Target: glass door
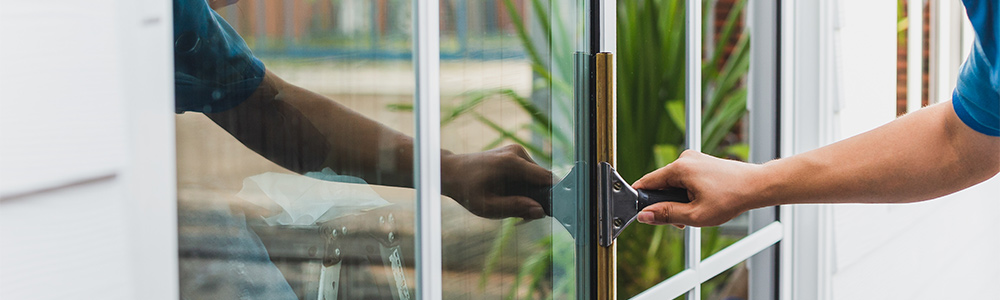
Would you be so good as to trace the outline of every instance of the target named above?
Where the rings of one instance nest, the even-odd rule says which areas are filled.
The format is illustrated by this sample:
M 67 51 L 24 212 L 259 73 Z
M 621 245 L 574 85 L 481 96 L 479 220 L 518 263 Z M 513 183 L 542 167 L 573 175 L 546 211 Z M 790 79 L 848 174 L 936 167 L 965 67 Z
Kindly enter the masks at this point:
M 604 35 L 598 25 L 602 6 L 591 0 L 412 0 L 246 0 L 238 1 L 174 0 L 179 262 L 181 296 L 185 299 L 427 299 L 592 299 L 615 287 L 597 263 L 596 202 L 592 190 L 598 156 L 595 118 L 597 41 Z
M 175 66 L 178 103 L 203 102 L 183 108 L 177 118 L 178 225 L 180 292 L 182 299 L 415 299 L 414 273 L 415 181 L 413 174 L 414 112 L 392 108 L 414 103 L 415 77 L 411 57 L 414 35 L 411 23 L 413 12 L 410 1 L 281 1 L 259 0 L 228 1 L 174 0 Z M 241 97 L 229 97 L 243 82 L 257 80 Z M 182 83 L 210 87 L 205 96 Z M 210 106 L 215 97 L 234 101 L 231 105 Z M 238 71 L 220 75 L 212 73 L 227 68 Z
M 481 299 L 587 299 L 595 296 L 593 260 L 594 230 L 589 187 L 594 142 L 592 124 L 593 88 L 591 74 L 593 59 L 590 41 L 593 34 L 591 1 L 567 0 L 498 0 L 486 1 L 440 0 L 440 145 L 444 151 L 441 182 L 445 198 L 442 202 L 442 298 Z M 449 191 L 456 177 L 499 176 L 487 187 Z M 472 169 L 452 170 L 446 161 L 453 155 L 478 159 Z M 512 157 L 507 161 L 494 163 L 498 157 Z
M 778 157 L 781 95 L 779 81 L 785 72 L 778 47 L 783 36 L 778 25 L 783 2 L 740 0 L 635 1 L 619 0 L 618 12 L 619 88 L 620 161 L 623 177 L 629 181 L 677 159 L 685 148 L 724 158 L 762 163 Z M 720 226 L 707 228 L 636 225 L 629 227 L 618 239 L 619 297 L 637 299 L 776 299 L 778 295 L 778 244 L 787 234 L 775 208 L 763 208 L 743 214 Z

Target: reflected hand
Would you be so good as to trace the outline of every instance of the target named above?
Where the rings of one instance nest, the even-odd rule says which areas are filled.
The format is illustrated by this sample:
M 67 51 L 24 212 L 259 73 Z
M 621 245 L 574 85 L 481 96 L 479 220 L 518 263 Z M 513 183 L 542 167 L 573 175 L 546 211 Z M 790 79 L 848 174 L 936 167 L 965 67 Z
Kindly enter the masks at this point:
M 754 197 L 762 196 L 754 190 L 761 185 L 756 182 L 761 178 L 761 166 L 732 160 L 718 158 L 690 150 L 683 152 L 677 160 L 644 176 L 633 184 L 633 188 L 640 189 L 656 190 L 674 187 L 687 189 L 691 203 L 663 202 L 648 206 L 637 215 L 637 220 L 643 223 L 655 225 L 673 224 L 682 227 L 686 225 L 701 227 L 708 226 L 718 226 L 746 211 L 753 208 Z
M 521 145 L 510 145 L 504 147 L 476 153 L 462 154 L 442 154 L 442 193 L 454 199 L 469 211 L 478 216 L 488 218 L 520 217 L 527 219 L 536 219 L 546 216 L 540 204 L 526 195 L 532 191 L 552 187 L 552 173 L 538 165 L 533 161 Z

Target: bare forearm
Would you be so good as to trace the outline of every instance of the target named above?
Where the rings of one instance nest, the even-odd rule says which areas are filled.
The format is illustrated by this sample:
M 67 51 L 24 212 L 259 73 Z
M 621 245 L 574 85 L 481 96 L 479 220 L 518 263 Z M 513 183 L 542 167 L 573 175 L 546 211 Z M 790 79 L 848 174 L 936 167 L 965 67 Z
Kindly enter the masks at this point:
M 285 82 L 268 71 L 262 84 L 251 98 L 230 111 L 207 115 L 250 148 L 267 158 L 290 170 L 301 173 L 320 170 L 326 166 L 340 174 L 358 176 L 372 183 L 399 186 L 412 186 L 412 138 L 365 117 L 334 101 L 323 96 Z
M 920 201 L 939 197 L 965 188 L 990 178 L 1000 170 L 1000 138 L 987 136 L 972 130 L 956 117 L 950 102 L 929 107 L 900 118 L 879 128 L 819 149 L 765 164 L 761 169 L 763 181 L 761 195 L 756 207 L 795 203 L 896 203 Z
M 268 72 L 263 82 L 251 97 L 236 107 L 224 112 L 206 114 L 213 120 L 248 147 L 270 160 L 290 170 L 301 173 L 320 170 L 328 166 L 339 174 L 361 177 L 369 183 L 407 187 L 413 187 L 413 139 L 349 109 L 326 97 L 287 83 Z M 441 167 L 442 194 L 452 197 L 474 214 L 485 217 L 496 218 L 514 216 L 533 219 L 543 217 L 544 211 L 536 201 L 523 195 L 524 190 L 543 189 L 551 185 L 551 173 L 534 163 L 523 147 L 512 145 L 478 153 L 456 154 L 442 150 Z
M 325 154 L 322 167 L 328 167 L 339 173 L 361 177 L 372 183 L 399 186 L 412 186 L 413 154 L 413 142 L 412 138 L 360 114 L 334 101 L 323 96 L 293 85 L 287 84 L 278 95 L 277 100 L 287 102 L 299 110 L 306 119 L 317 128 L 329 146 L 329 150 Z

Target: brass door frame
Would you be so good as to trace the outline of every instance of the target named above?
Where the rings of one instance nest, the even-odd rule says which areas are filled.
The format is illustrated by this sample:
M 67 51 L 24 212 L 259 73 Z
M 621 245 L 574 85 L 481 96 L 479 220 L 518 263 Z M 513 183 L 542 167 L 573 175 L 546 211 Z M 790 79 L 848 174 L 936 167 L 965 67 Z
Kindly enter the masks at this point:
M 595 53 L 595 105 L 596 163 L 607 162 L 616 168 L 616 131 L 615 70 L 613 54 L 607 52 Z M 607 300 L 616 299 L 616 245 L 613 240 L 609 247 L 605 247 L 595 244 L 596 250 L 596 270 L 597 292 L 596 299 Z M 597 204 L 597 193 L 592 193 L 593 203 Z M 597 227 L 598 222 L 594 222 L 595 233 L 600 232 Z

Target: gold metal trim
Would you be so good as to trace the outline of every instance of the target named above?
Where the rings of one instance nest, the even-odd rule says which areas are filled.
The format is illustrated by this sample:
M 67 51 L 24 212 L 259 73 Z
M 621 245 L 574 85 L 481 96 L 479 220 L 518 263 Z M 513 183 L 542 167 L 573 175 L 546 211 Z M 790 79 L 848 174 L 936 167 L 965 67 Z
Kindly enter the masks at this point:
M 595 84 L 596 96 L 596 156 L 597 162 L 607 162 L 616 168 L 616 129 L 615 122 L 616 118 L 615 87 L 615 70 L 613 54 L 604 52 L 595 54 L 596 80 Z M 616 300 L 616 244 L 612 243 L 609 247 L 602 247 L 596 244 L 597 266 L 597 300 Z

